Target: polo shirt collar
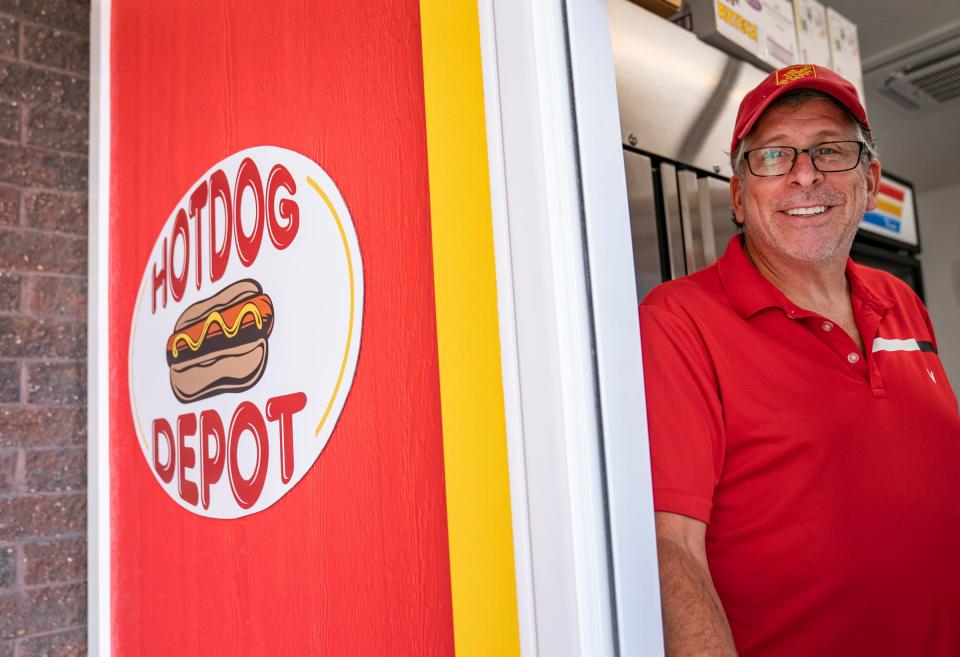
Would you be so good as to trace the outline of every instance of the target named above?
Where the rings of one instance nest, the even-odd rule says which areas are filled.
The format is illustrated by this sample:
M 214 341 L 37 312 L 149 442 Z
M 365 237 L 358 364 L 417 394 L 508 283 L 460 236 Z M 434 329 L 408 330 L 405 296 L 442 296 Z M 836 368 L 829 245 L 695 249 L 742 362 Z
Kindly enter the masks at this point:
M 748 319 L 760 311 L 770 307 L 780 308 L 787 312 L 795 306 L 781 291 L 760 274 L 747 255 L 743 243 L 742 233 L 732 237 L 728 243 L 725 252 L 716 262 L 720 279 L 726 294 L 737 313 L 744 319 Z
M 878 311 L 883 311 L 892 308 L 895 304 L 895 300 L 888 295 L 878 290 L 873 290 L 868 287 L 864 279 L 862 272 L 864 266 L 856 263 L 848 257 L 846 268 L 846 275 L 850 285 L 852 296 L 861 300 L 865 305 L 869 306 Z
M 745 251 L 742 233 L 731 238 L 724 253 L 717 261 L 718 274 L 727 297 L 738 314 L 746 320 L 762 310 L 769 308 L 779 308 L 791 315 L 800 310 L 785 294 L 764 277 L 750 260 Z M 855 263 L 848 257 L 846 267 L 846 274 L 851 287 L 851 295 L 879 311 L 891 308 L 895 302 L 887 295 L 868 289 L 859 270 L 863 267 Z

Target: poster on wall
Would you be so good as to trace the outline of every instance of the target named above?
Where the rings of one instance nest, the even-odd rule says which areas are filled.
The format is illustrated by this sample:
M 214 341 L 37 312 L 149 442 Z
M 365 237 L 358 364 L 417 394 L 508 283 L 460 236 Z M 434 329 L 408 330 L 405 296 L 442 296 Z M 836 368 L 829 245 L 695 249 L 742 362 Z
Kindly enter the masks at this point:
M 793 4 L 788 0 L 691 0 L 690 7 L 693 17 L 693 29 L 701 39 L 737 57 L 745 59 L 766 70 L 771 70 L 797 63 L 798 53 Z
M 760 22 L 763 37 L 762 56 L 765 62 L 774 68 L 780 68 L 797 63 L 802 63 L 798 56 L 797 38 L 794 15 L 794 9 L 790 0 L 763 0 L 760 4 L 762 18 Z
M 115 655 L 272 655 L 452 657 L 457 654 L 519 655 L 519 643 L 494 264 L 477 7 L 406 1 L 304 3 L 115 0 L 95 10 L 108 12 L 109 42 L 109 123 L 99 137 L 109 158 L 108 233 L 98 248 L 106 278 L 95 294 L 107 326 L 107 355 L 99 361 L 109 401 L 108 429 L 102 440 L 108 494 L 109 591 L 90 610 Z M 456 125 L 434 108 L 436 103 L 456 102 Z M 471 300 L 469 308 L 450 302 L 450 289 Z
M 807 63 L 832 69 L 831 53 L 827 27 L 826 7 L 817 0 L 794 0 L 794 8 L 798 47 L 798 63 Z
M 861 103 L 866 104 L 865 90 L 863 84 L 863 77 L 857 25 L 831 7 L 827 7 L 827 21 L 832 68 L 837 73 L 851 82 L 857 90 Z
M 905 181 L 888 174 L 882 174 L 877 197 L 877 208 L 866 213 L 860 224 L 860 229 L 898 242 L 911 247 L 919 247 L 919 238 L 913 186 Z

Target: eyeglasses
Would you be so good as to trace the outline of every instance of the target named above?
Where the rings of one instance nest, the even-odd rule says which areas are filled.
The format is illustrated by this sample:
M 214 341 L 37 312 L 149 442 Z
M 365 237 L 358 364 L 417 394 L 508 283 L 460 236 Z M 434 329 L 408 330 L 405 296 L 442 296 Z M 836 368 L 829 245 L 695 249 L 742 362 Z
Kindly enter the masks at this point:
M 807 153 L 810 157 L 814 168 L 822 172 L 840 172 L 854 169 L 858 166 L 865 146 L 863 141 L 831 141 L 817 144 L 805 149 L 786 146 L 770 146 L 747 150 L 744 155 L 751 173 L 758 177 L 781 176 L 791 172 L 800 153 Z

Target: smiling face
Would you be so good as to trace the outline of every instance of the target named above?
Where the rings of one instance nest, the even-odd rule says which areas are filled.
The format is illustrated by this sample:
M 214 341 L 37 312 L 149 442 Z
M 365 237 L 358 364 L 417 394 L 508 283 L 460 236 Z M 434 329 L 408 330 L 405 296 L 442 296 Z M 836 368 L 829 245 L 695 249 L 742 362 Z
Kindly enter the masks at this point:
M 876 207 L 875 197 L 879 181 L 880 165 L 875 159 L 865 165 L 866 153 L 856 168 L 848 171 L 824 173 L 814 168 L 808 154 L 800 152 L 791 172 L 782 176 L 756 177 L 745 166 L 741 176 L 730 181 L 733 207 L 738 223 L 743 224 L 748 246 L 770 262 L 786 264 L 790 262 L 816 263 L 845 262 L 858 226 L 865 212 Z M 769 108 L 746 139 L 747 149 L 778 145 L 806 148 L 821 142 L 858 139 L 856 126 L 846 112 L 828 99 L 811 99 L 796 105 L 774 105 Z

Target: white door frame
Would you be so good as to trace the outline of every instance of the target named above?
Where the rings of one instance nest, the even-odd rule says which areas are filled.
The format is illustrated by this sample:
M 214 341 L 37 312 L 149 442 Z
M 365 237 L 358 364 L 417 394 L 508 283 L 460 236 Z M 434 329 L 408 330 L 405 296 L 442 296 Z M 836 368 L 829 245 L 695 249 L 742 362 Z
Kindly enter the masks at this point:
M 663 654 L 663 648 L 637 306 L 608 14 L 606 0 L 478 0 L 480 15 L 509 447 L 522 655 L 582 657 L 645 657 Z
M 87 475 L 87 534 L 88 538 L 87 581 L 88 654 L 98 657 L 109 657 L 111 652 L 110 537 L 109 384 L 109 340 L 108 325 L 110 162 L 110 61 L 111 11 L 110 0 L 92 0 L 90 23 L 90 84 L 88 240 L 87 398 L 88 402 Z
M 620 657 L 663 654 L 662 629 L 644 383 L 628 204 L 607 0 L 566 0 L 572 81 L 574 93 L 585 226 L 591 288 L 603 441 L 605 456 L 619 651 Z

